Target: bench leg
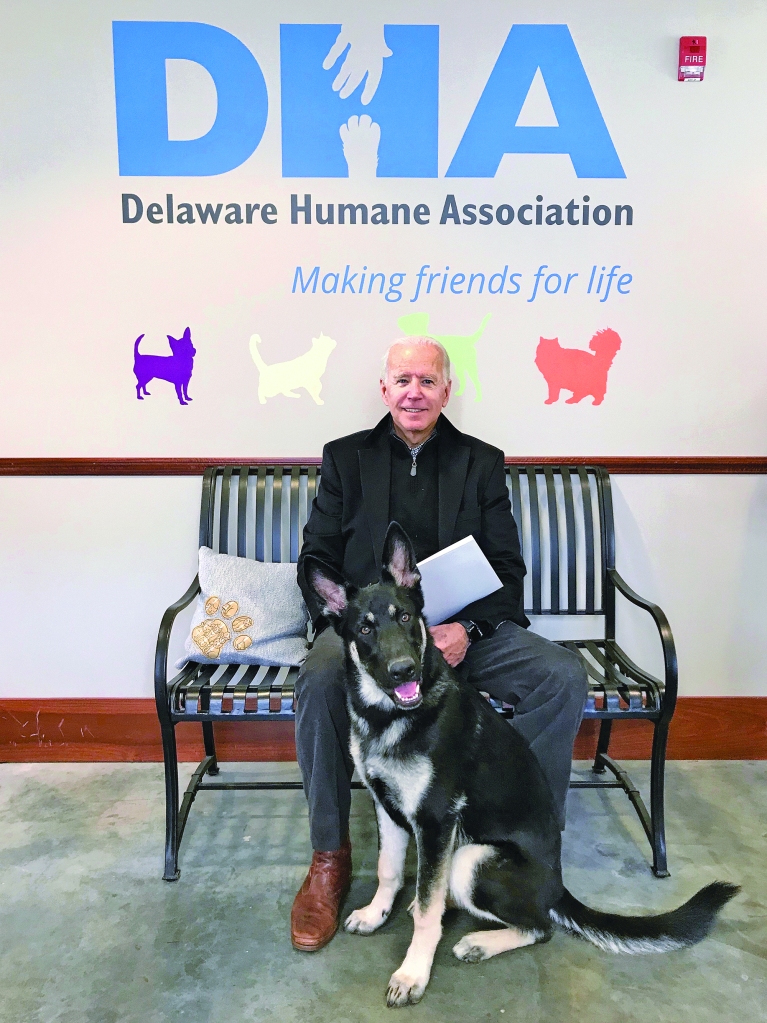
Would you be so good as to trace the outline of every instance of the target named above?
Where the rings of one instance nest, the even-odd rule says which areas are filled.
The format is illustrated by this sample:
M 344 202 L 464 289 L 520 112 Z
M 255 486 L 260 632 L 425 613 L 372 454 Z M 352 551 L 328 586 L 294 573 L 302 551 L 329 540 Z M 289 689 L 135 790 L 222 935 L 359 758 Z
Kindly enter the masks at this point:
M 213 723 L 205 721 L 202 725 L 203 736 L 205 752 L 206 756 L 214 758 L 207 770 L 208 774 L 214 776 L 220 773 L 216 758 L 216 754 L 213 727 Z
M 668 723 L 657 723 L 654 732 L 651 765 L 651 790 L 650 794 L 652 831 L 653 871 L 657 877 L 668 877 L 665 831 L 664 798 L 665 766 L 668 729 Z
M 612 719 L 605 719 L 601 722 L 595 758 L 592 768 L 593 773 L 601 774 L 605 772 L 605 765 L 602 756 L 608 753 L 612 724 Z
M 180 875 L 178 866 L 179 828 L 179 805 L 178 766 L 174 723 L 162 723 L 161 728 L 164 758 L 166 801 L 166 827 L 165 860 L 163 879 L 167 881 L 177 881 Z

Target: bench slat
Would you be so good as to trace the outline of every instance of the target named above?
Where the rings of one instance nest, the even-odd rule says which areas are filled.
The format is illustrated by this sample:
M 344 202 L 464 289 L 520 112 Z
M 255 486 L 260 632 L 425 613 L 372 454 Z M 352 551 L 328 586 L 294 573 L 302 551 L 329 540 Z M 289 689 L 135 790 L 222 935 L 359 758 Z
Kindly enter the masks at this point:
M 541 575 L 541 555 L 540 516 L 536 469 L 532 466 L 528 466 L 526 472 L 528 487 L 529 509 L 531 528 L 530 536 L 532 552 L 532 613 L 539 616 L 542 612 Z
M 247 552 L 247 495 L 249 476 L 249 469 L 246 465 L 239 469 L 239 479 L 237 493 L 237 556 L 245 559 Z
M 550 586 L 549 605 L 552 613 L 558 614 L 560 609 L 560 575 L 559 552 L 559 517 L 558 504 L 556 496 L 553 470 L 551 466 L 546 466 L 544 470 L 547 504 L 547 515 L 549 527 Z
M 594 578 L 595 568 L 593 522 L 593 513 L 591 497 L 591 490 L 586 469 L 580 465 L 577 470 L 581 485 L 581 493 L 585 531 L 586 579 L 586 614 L 595 614 L 595 582 Z
M 224 470 L 221 482 L 221 492 L 219 510 L 219 531 L 218 552 L 225 554 L 229 554 L 229 515 L 232 469 L 232 466 L 227 466 Z
M 567 565 L 567 612 L 571 614 L 577 612 L 577 574 L 575 520 L 575 512 L 571 476 L 569 467 L 563 466 L 561 472 L 565 511 L 565 518 Z

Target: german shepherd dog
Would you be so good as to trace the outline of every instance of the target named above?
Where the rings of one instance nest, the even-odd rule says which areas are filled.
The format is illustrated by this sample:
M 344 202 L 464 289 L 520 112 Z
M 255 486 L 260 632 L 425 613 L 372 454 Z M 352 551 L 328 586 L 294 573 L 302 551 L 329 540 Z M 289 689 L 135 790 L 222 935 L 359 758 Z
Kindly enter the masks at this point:
M 351 722 L 351 750 L 356 768 L 373 797 L 379 829 L 378 888 L 370 904 L 350 913 L 344 929 L 367 936 L 386 922 L 403 881 L 406 850 L 411 835 L 417 846 L 417 883 L 413 905 L 414 935 L 403 963 L 388 982 L 387 1005 L 396 1007 L 419 1002 L 428 983 L 447 900 L 495 927 L 467 934 L 452 949 L 457 959 L 476 963 L 505 951 L 549 940 L 556 926 L 589 941 L 605 951 L 629 953 L 662 952 L 695 944 L 707 935 L 718 912 L 739 889 L 723 881 L 709 884 L 677 910 L 653 916 L 628 917 L 591 910 L 563 886 L 560 859 L 560 831 L 551 792 L 536 758 L 525 741 L 470 685 L 459 680 L 435 647 L 423 615 L 423 599 L 413 547 L 400 525 L 392 522 L 386 535 L 381 582 L 357 590 L 315 557 L 306 558 L 307 578 L 345 646 L 348 671 L 348 704 Z

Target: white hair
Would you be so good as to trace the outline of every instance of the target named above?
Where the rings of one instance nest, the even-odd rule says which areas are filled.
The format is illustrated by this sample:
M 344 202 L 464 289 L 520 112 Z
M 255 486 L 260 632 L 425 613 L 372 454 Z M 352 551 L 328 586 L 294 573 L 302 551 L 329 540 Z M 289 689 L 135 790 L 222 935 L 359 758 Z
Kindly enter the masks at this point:
M 415 348 L 429 346 L 436 348 L 442 355 L 442 383 L 447 384 L 451 378 L 451 367 L 450 358 L 445 346 L 433 337 L 424 335 L 399 338 L 391 343 L 384 354 L 382 361 L 382 381 L 388 377 L 390 356 L 393 348 L 399 345 L 407 345 Z

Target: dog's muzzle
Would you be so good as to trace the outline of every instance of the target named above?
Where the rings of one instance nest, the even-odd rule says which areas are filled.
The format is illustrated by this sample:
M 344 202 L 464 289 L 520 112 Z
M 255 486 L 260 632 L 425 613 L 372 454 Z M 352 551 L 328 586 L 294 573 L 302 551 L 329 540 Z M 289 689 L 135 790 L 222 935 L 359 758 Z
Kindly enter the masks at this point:
M 412 657 L 401 657 L 391 661 L 388 665 L 388 673 L 391 680 L 395 685 L 392 695 L 396 703 L 403 708 L 411 708 L 419 705 L 421 701 L 420 679 L 416 678 L 417 668 L 416 664 Z
M 414 679 L 396 687 L 393 692 L 394 700 L 400 707 L 407 708 L 412 708 L 420 705 L 422 700 L 420 683 L 420 679 Z

